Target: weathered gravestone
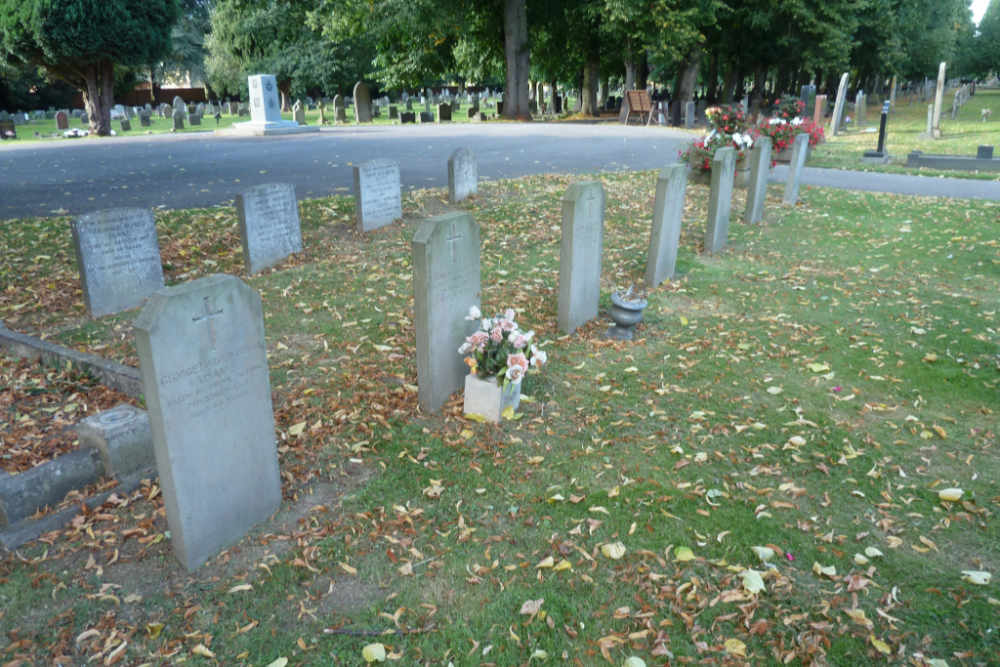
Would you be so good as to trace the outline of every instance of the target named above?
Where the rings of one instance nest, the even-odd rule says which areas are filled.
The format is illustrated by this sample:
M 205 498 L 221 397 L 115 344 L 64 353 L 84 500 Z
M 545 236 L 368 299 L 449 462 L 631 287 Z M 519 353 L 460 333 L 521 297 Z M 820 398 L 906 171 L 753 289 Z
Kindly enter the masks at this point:
M 448 161 L 448 179 L 449 201 L 455 203 L 464 200 L 469 196 L 477 193 L 478 183 L 478 165 L 474 154 L 467 148 L 459 148 L 454 151 Z
M 194 126 L 199 125 L 200 127 L 202 120 L 202 115 L 196 112 L 194 113 L 190 113 L 188 118 L 190 125 Z
M 821 125 L 825 116 L 827 104 L 827 95 L 817 95 L 815 99 L 813 117 L 814 124 Z
M 376 159 L 354 166 L 354 192 L 356 208 L 356 217 L 358 230 L 363 232 L 372 230 L 391 223 L 402 216 L 401 200 L 400 170 L 397 162 L 387 159 Z
M 360 81 L 355 84 L 353 91 L 353 95 L 355 116 L 355 122 L 360 123 L 365 123 L 372 122 L 372 103 L 369 89 L 367 85 Z
M 180 96 L 174 96 L 172 103 L 172 107 L 174 111 L 179 110 L 186 113 L 186 105 L 183 100 Z
M 437 105 L 436 116 L 436 122 L 440 123 L 445 122 L 451 122 L 452 118 L 452 106 L 448 103 L 441 103 Z
M 809 135 L 805 133 L 801 133 L 795 136 L 793 143 L 793 150 L 783 198 L 783 203 L 790 205 L 797 204 L 800 185 L 801 174 L 807 157 L 809 145 Z
M 433 113 L 426 111 L 420 111 L 419 114 L 419 120 L 421 124 L 428 123 L 433 123 L 435 119 Z
M 841 77 L 835 101 L 833 115 L 831 121 L 831 136 L 837 136 L 843 128 L 844 111 L 849 77 L 848 73 L 844 72 Z
M 299 215 L 294 185 L 286 183 L 275 183 L 256 186 L 236 195 L 235 202 L 241 235 L 245 263 L 248 274 L 253 275 L 276 264 L 293 253 L 301 252 L 302 245 Z
M 562 197 L 562 213 L 558 315 L 559 330 L 565 333 L 572 333 L 580 326 L 597 316 L 599 299 L 602 258 L 605 193 L 599 181 L 573 183 Z
M 184 121 L 185 115 L 183 111 L 179 109 L 175 109 L 172 114 L 172 129 L 177 130 L 184 129 Z
M 302 104 L 301 100 L 296 100 L 292 108 L 293 120 L 300 125 L 306 125 L 306 121 L 305 110 Z
M 142 304 L 150 294 L 163 287 L 163 274 L 154 218 L 150 210 L 135 208 L 120 208 L 99 211 L 81 216 L 71 223 L 74 243 L 86 306 L 93 318 L 136 307 Z
M 736 152 L 731 146 L 716 150 L 712 160 L 711 184 L 708 217 L 705 234 L 704 249 L 706 253 L 713 254 L 719 252 L 725 248 L 728 240 L 728 235 L 735 170 Z
M 58 131 L 59 130 L 65 130 L 69 129 L 68 115 L 62 111 L 57 112 L 55 118 Z
M 125 118 L 120 120 L 120 128 L 122 132 L 132 131 L 131 124 L 129 119 Z
M 269 517 L 280 505 L 281 491 L 260 295 L 235 276 L 215 274 L 178 286 L 163 289 L 154 294 L 134 324 L 145 398 L 149 411 L 156 463 L 175 555 L 187 569 L 194 570 L 221 549 L 239 540 L 253 525 Z
M 85 418 L 75 427 L 81 447 L 95 450 L 100 456 L 105 474 L 119 479 L 155 467 L 149 418 L 147 412 L 127 404 L 120 404 L 115 407 Z
M 688 129 L 693 128 L 695 123 L 696 108 L 694 101 L 687 101 L 684 105 L 684 127 Z
M 143 110 L 138 115 L 141 127 L 151 127 L 151 112 Z
M 457 349 L 478 326 L 479 322 L 465 320 L 471 306 L 480 306 L 480 229 L 469 213 L 451 213 L 433 218 L 421 224 L 412 241 L 417 370 L 418 374 L 418 398 L 422 411 L 437 412 L 451 394 L 462 387 L 467 368 Z
M 750 155 L 750 181 L 747 188 L 747 201 L 743 220 L 748 224 L 755 224 L 761 221 L 767 192 L 767 185 L 771 162 L 772 142 L 771 137 L 761 136 L 755 140 Z
M 403 124 L 416 123 L 416 116 L 415 112 L 409 111 L 405 111 L 400 114 L 400 123 Z
M 940 122 L 945 84 L 946 62 L 939 63 L 939 68 L 935 92 L 934 103 L 932 129 L 932 137 L 936 139 L 941 137 Z
M 654 287 L 674 276 L 681 230 L 687 180 L 687 164 L 675 164 L 662 169 L 658 175 L 645 278 L 648 287 Z
M 856 127 L 860 130 L 866 126 L 867 114 L 867 97 L 863 91 L 858 91 L 855 102 L 855 109 Z
M 399 117 L 399 111 L 397 105 L 389 105 L 388 110 L 388 115 L 389 119 L 393 120 L 397 120 Z

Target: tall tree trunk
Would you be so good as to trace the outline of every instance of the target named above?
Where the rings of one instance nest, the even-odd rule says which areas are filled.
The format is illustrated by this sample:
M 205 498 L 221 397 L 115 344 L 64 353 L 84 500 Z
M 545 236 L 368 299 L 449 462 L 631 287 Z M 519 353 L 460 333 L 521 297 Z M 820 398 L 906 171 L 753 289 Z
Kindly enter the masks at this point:
M 155 105 L 157 101 L 156 94 L 156 89 L 155 68 L 151 65 L 149 68 L 150 97 L 150 104 Z
M 681 125 L 681 111 L 684 104 L 688 101 L 693 100 L 693 95 L 701 58 L 700 49 L 694 49 L 687 57 L 678 71 L 677 78 L 675 82 L 675 99 L 672 111 L 673 125 Z
M 530 120 L 530 106 L 528 100 L 528 84 L 530 71 L 530 50 L 528 39 L 526 0 L 505 0 L 504 15 L 504 32 L 506 73 L 503 106 L 503 117 L 513 119 Z
M 601 77 L 598 90 L 598 106 L 599 110 L 605 108 L 609 94 L 609 87 L 610 83 L 608 74 L 602 77 Z
M 95 64 L 89 65 L 84 70 L 86 79 L 85 88 L 81 91 L 89 123 L 89 133 L 101 136 L 109 136 L 111 129 L 110 113 L 113 103 L 114 64 L 108 59 Z
M 735 65 L 729 65 L 726 70 L 721 92 L 721 102 L 727 104 L 733 104 L 735 95 L 736 80 L 738 75 L 737 70 Z
M 636 89 L 636 76 L 638 68 L 638 57 L 631 54 L 630 45 L 626 44 L 625 69 L 625 79 L 623 88 L 622 101 L 619 113 L 619 122 L 624 122 L 629 112 L 627 97 L 627 91 Z
M 636 80 L 635 88 L 640 90 L 647 88 L 649 71 L 647 55 L 645 49 L 641 53 L 637 63 Z
M 583 70 L 583 84 L 581 90 L 581 96 L 582 102 L 581 111 L 584 115 L 595 116 L 599 116 L 597 88 L 598 88 L 600 64 L 599 57 L 599 52 L 592 50 L 588 55 Z
M 717 53 L 713 53 L 710 59 L 708 75 L 707 76 L 707 98 L 710 103 L 717 103 L 720 97 L 718 84 L 719 64 L 719 57 Z

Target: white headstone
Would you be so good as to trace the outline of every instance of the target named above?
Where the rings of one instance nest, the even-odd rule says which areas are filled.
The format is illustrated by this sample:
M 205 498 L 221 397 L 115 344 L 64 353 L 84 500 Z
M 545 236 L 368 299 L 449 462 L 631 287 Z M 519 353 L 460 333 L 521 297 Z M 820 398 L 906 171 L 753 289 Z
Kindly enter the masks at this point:
M 945 85 L 946 63 L 942 61 L 939 65 L 939 69 L 935 93 L 933 114 L 932 133 L 933 138 L 940 138 L 941 134 L 940 125 L 940 120 L 942 109 L 944 90 Z
M 735 172 L 736 152 L 734 147 L 726 147 L 716 150 L 712 160 L 711 183 L 708 217 L 704 242 L 704 249 L 706 253 L 713 254 L 719 252 L 725 248 L 728 242 L 728 236 Z
M 838 88 L 831 125 L 831 136 L 837 136 L 842 127 L 849 75 L 846 72 L 842 74 Z
M 797 203 L 799 194 L 801 174 L 808 154 L 809 144 L 809 135 L 806 133 L 801 133 L 795 136 L 793 143 L 793 150 L 783 198 L 783 203 L 793 205 Z
M 91 316 L 98 317 L 141 306 L 148 296 L 163 286 L 163 274 L 154 218 L 149 209 L 120 208 L 99 211 L 81 216 L 71 223 L 72 232 L 86 305 Z
M 286 183 L 258 185 L 237 195 L 235 200 L 243 245 L 244 258 L 248 274 L 253 275 L 276 264 L 291 254 L 301 252 L 302 246 L 299 215 L 294 185 Z
M 657 182 L 645 279 L 648 286 L 654 287 L 674 276 L 681 230 L 687 180 L 687 164 L 675 164 L 661 169 Z
M 558 315 L 559 330 L 565 333 L 572 333 L 580 326 L 597 316 L 602 265 L 603 231 L 605 196 L 601 183 L 596 181 L 573 183 L 562 198 L 562 214 Z
M 397 162 L 387 159 L 376 159 L 354 166 L 354 192 L 358 230 L 364 232 L 384 226 L 402 217 L 401 200 L 400 169 Z
M 765 136 L 761 136 L 755 139 L 750 155 L 750 181 L 747 188 L 747 202 L 743 220 L 748 224 L 755 224 L 761 221 L 767 192 L 767 187 L 771 161 L 772 145 L 772 138 Z
M 471 305 L 480 306 L 480 231 L 478 225 L 468 213 L 451 213 L 436 217 L 421 224 L 412 241 L 417 370 L 418 374 L 418 398 L 422 411 L 437 412 L 451 394 L 462 387 L 467 368 L 457 349 L 479 324 L 465 319 Z
M 478 165 L 474 154 L 467 148 L 455 149 L 448 161 L 448 177 L 449 199 L 453 204 L 477 193 L 478 183 Z
M 280 505 L 281 491 L 260 295 L 236 277 L 216 274 L 179 286 L 165 288 L 154 294 L 135 322 L 136 342 L 153 437 L 155 457 L 175 556 L 191 571 L 221 550 L 239 540 L 255 524 L 267 518 Z

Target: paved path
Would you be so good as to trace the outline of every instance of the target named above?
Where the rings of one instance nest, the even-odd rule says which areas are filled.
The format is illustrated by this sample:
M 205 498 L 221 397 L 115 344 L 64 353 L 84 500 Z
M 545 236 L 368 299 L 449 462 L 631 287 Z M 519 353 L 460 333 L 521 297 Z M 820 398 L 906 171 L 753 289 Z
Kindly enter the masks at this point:
M 669 129 L 559 123 L 487 123 L 473 124 L 325 128 L 322 132 L 291 137 L 229 137 L 210 134 L 142 135 L 103 140 L 70 140 L 42 143 L 0 143 L 0 219 L 64 213 L 77 214 L 102 208 L 125 206 L 181 208 L 226 204 L 241 190 L 260 183 L 283 181 L 295 183 L 300 199 L 350 192 L 353 175 L 351 164 L 383 156 L 399 160 L 404 188 L 445 187 L 447 158 L 456 147 L 467 146 L 477 154 L 481 178 L 494 179 L 537 173 L 575 173 L 656 168 L 674 162 L 692 135 Z M 1000 183 L 806 168 L 804 179 L 807 184 L 913 194 L 1000 199 Z M 771 180 L 782 181 L 787 169 L 779 166 Z

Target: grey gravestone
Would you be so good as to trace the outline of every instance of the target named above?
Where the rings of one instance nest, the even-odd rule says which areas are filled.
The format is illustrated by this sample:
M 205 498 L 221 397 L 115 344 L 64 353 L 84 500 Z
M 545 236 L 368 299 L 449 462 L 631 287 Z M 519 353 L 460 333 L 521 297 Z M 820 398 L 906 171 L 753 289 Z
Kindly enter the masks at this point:
M 474 154 L 467 148 L 458 148 L 453 152 L 448 161 L 448 179 L 449 201 L 455 203 L 463 200 L 477 192 L 478 184 L 478 165 Z
M 933 113 L 932 130 L 932 137 L 936 139 L 941 137 L 940 120 L 942 109 L 944 89 L 945 85 L 946 63 L 942 61 L 939 65 L 939 70 L 935 92 Z
M 129 119 L 125 118 L 120 120 L 120 128 L 122 132 L 132 131 L 131 124 Z
M 150 112 L 146 111 L 141 111 L 138 115 L 141 127 L 151 127 L 151 116 Z
M 656 190 L 645 279 L 648 287 L 654 287 L 674 276 L 681 230 L 687 180 L 687 164 L 675 164 L 662 169 L 658 176 Z
M 293 120 L 300 125 L 306 125 L 305 109 L 302 104 L 301 100 L 296 100 L 292 108 Z
M 762 136 L 756 139 L 750 154 L 750 181 L 747 188 L 747 202 L 743 220 L 748 224 L 755 224 L 761 221 L 766 197 L 768 178 L 770 169 L 772 148 L 772 141 L 770 137 Z
M 258 294 L 235 276 L 216 274 L 156 292 L 135 322 L 136 344 L 152 430 L 155 456 L 174 553 L 185 567 L 192 571 L 223 548 L 239 540 L 255 524 L 267 518 L 282 502 L 261 300 Z
M 800 93 L 800 98 L 804 103 L 807 110 L 813 106 L 816 93 L 816 86 L 811 84 L 801 86 Z
M 421 224 L 412 241 L 417 370 L 418 374 L 418 398 L 421 409 L 427 412 L 437 412 L 451 394 L 462 387 L 467 368 L 457 349 L 480 324 L 465 319 L 471 305 L 480 305 L 480 228 L 468 213 L 451 213 L 433 218 Z
M 693 128 L 695 123 L 695 103 L 692 101 L 686 101 L 684 107 L 684 126 L 688 129 Z
M 704 249 L 706 253 L 713 254 L 722 251 L 727 244 L 735 170 L 736 150 L 731 147 L 717 149 L 712 159 L 711 184 L 708 217 L 705 234 Z
M 397 105 L 389 105 L 388 110 L 388 115 L 389 119 L 393 119 L 394 120 L 399 118 L 399 113 Z
M 795 136 L 793 144 L 793 151 L 786 183 L 783 200 L 784 204 L 794 205 L 798 201 L 801 173 L 806 160 L 809 144 L 809 135 L 805 133 L 801 133 Z
M 91 316 L 97 317 L 140 306 L 148 296 L 163 286 L 163 275 L 154 219 L 150 209 L 120 208 L 99 211 L 81 216 L 72 222 L 72 231 L 85 301 Z
M 159 106 L 158 110 L 161 118 L 167 118 L 171 117 L 173 110 L 169 104 L 164 103 Z
M 237 194 L 235 202 L 240 228 L 245 263 L 248 274 L 253 275 L 278 263 L 291 254 L 301 252 L 302 245 L 299 215 L 294 185 L 285 183 L 259 185 Z
M 605 194 L 599 181 L 573 183 L 562 198 L 562 210 L 558 318 L 559 330 L 565 333 L 572 333 L 580 326 L 597 316 L 600 292 Z
M 444 122 L 450 122 L 452 119 L 452 106 L 448 103 L 441 103 L 437 105 L 436 115 L 437 115 L 436 121 L 439 123 Z
M 197 125 L 201 126 L 202 115 L 198 113 L 191 113 L 188 118 L 190 125 L 194 126 Z
M 180 96 L 175 96 L 172 102 L 172 106 L 173 110 L 181 110 L 182 112 L 186 112 L 186 106 L 183 100 Z
M 75 427 L 79 438 L 81 448 L 90 448 L 97 451 L 102 461 L 105 473 L 118 479 L 146 469 L 150 469 L 155 465 L 149 416 L 146 412 L 127 404 L 120 404 L 114 408 L 100 412 L 84 419 Z
M 58 130 L 65 130 L 69 129 L 68 117 L 66 113 L 62 111 L 58 111 L 55 117 Z
M 835 101 L 833 116 L 831 120 L 831 135 L 836 137 L 841 130 L 843 123 L 844 111 L 849 75 L 845 72 L 841 77 Z
M 377 159 L 354 166 L 354 192 L 356 207 L 356 218 L 359 231 L 366 232 L 386 225 L 402 217 L 400 174 L 398 162 L 388 159 Z
M 80 117 L 81 126 L 82 125 L 86 125 L 89 123 L 89 119 L 88 114 L 84 112 Z M 16 115 L 14 116 L 15 120 L 19 117 Z
M 994 146 L 990 145 L 981 145 L 977 147 L 977 159 L 993 159 Z
M 420 123 L 433 123 L 435 119 L 433 114 L 428 111 L 419 111 L 419 117 Z
M 405 102 L 405 107 L 407 111 L 412 111 L 413 109 L 413 104 L 412 99 L 407 98 Z
M 864 128 L 866 124 L 867 108 L 867 101 L 865 93 L 861 91 L 856 94 L 855 106 L 856 127 L 860 130 Z
M 355 84 L 353 91 L 353 95 L 355 111 L 355 121 L 358 123 L 365 123 L 372 122 L 372 104 L 369 89 L 367 85 L 360 81 Z
M 405 111 L 400 114 L 400 120 L 401 124 L 416 123 L 416 116 L 415 112 Z
M 178 108 L 173 111 L 172 118 L 173 124 L 172 126 L 174 130 L 184 129 L 184 112 Z

